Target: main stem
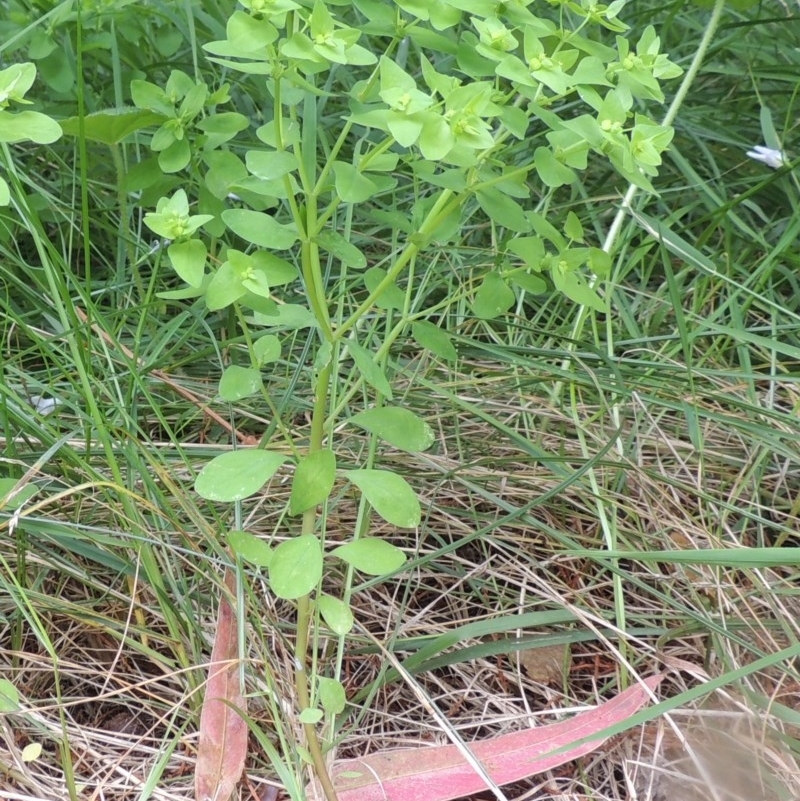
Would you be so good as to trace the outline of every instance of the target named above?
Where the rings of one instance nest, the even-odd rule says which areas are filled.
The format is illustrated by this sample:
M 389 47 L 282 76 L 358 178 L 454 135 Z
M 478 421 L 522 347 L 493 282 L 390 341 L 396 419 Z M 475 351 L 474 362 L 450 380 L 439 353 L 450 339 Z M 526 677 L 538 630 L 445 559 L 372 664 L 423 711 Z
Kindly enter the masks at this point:
M 309 647 L 309 638 L 312 621 L 312 605 L 310 595 L 305 595 L 297 601 L 297 633 L 295 643 L 295 689 L 300 713 L 311 707 L 308 675 L 306 669 Z M 312 414 L 310 444 L 307 452 L 312 453 L 322 449 L 324 441 L 324 424 L 326 416 L 332 370 L 332 359 L 320 370 L 315 383 L 315 400 Z M 303 728 L 316 775 L 327 801 L 339 801 L 327 767 L 315 724 L 303 723 Z M 306 280 L 309 297 L 324 298 L 319 261 L 318 250 L 309 243 L 304 243 L 301 249 L 303 275 Z M 302 535 L 314 534 L 316 525 L 316 510 L 312 508 L 304 513 L 302 525 Z M 327 309 L 322 310 L 312 303 L 326 341 L 330 341 L 330 322 L 327 315 Z M 308 209 L 316 209 L 316 203 L 308 203 Z

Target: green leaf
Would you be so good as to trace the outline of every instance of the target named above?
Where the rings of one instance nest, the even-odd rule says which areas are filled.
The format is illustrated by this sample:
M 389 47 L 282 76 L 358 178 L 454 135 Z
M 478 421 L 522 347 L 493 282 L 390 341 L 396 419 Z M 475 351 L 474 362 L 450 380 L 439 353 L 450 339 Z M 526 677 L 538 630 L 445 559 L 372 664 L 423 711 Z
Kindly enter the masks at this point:
M 26 763 L 28 762 L 32 762 L 40 758 L 43 750 L 42 744 L 38 742 L 31 742 L 22 749 L 20 754 L 22 761 Z
M 559 187 L 563 185 L 568 185 L 576 180 L 576 175 L 570 168 L 559 162 L 548 147 L 537 147 L 534 153 L 534 163 L 538 174 L 544 184 L 550 187 Z
M 330 230 L 326 230 L 319 233 L 315 238 L 318 245 L 325 250 L 329 252 L 336 258 L 340 260 L 342 264 L 353 269 L 363 269 L 367 264 L 367 260 L 363 253 L 340 233 Z
M 526 65 L 516 56 L 508 54 L 495 68 L 497 75 L 507 78 L 513 82 L 526 87 L 536 87 L 538 82 L 534 79 Z
M 238 556 L 248 563 L 261 567 L 268 567 L 271 561 L 272 555 L 272 551 L 268 544 L 258 537 L 248 532 L 239 530 L 228 532 L 227 540 L 230 547 Z
M 206 290 L 205 298 L 208 309 L 212 311 L 224 308 L 235 302 L 245 295 L 246 291 L 239 273 L 230 261 L 225 261 L 213 276 Z
M 330 714 L 339 714 L 344 711 L 346 704 L 346 696 L 344 687 L 340 682 L 332 678 L 318 676 L 319 700 L 324 710 Z
M 174 103 L 169 100 L 164 90 L 159 86 L 143 80 L 132 80 L 130 85 L 131 93 L 131 97 L 134 103 L 138 108 L 148 110 L 165 116 L 174 118 L 175 114 Z
M 429 321 L 417 321 L 412 324 L 412 335 L 418 344 L 443 359 L 450 361 L 456 361 L 458 355 L 450 336 L 447 332 Z
M 385 310 L 393 309 L 401 312 L 405 304 L 405 294 L 396 284 L 392 282 L 385 288 L 375 302 L 376 307 Z M 386 277 L 387 273 L 384 269 L 377 267 L 372 267 L 364 274 L 364 281 L 367 288 L 370 293 L 374 292 Z
M 476 192 L 476 197 L 481 208 L 495 223 L 509 230 L 524 233 L 531 230 L 531 224 L 527 217 L 523 208 L 512 199 L 495 188 L 491 187 Z
M 566 242 L 560 232 L 542 215 L 531 211 L 528 215 L 534 230 L 541 238 L 550 242 L 561 250 L 567 247 Z
M 170 26 L 165 26 L 155 31 L 154 42 L 159 53 L 163 56 L 165 60 L 174 55 L 184 42 L 183 33 L 178 29 L 174 29 Z
M 321 615 L 327 626 L 335 633 L 341 636 L 345 636 L 351 631 L 354 624 L 354 616 L 349 606 L 342 601 L 327 594 L 321 594 L 317 600 Z
M 41 79 L 46 83 L 48 87 L 59 94 L 65 94 L 71 90 L 75 80 L 74 61 L 62 47 L 57 47 L 54 51 L 44 58 L 39 60 L 37 65 Z
M 249 448 L 225 453 L 216 457 L 203 468 L 195 482 L 195 491 L 206 500 L 225 502 L 231 502 L 243 499 L 259 491 L 287 459 L 284 455 L 260 449 Z
M 303 724 L 308 724 L 313 725 L 319 723 L 324 716 L 323 710 L 316 708 L 306 708 L 299 713 L 298 720 Z
M 427 114 L 418 141 L 418 145 L 423 156 L 427 160 L 433 162 L 443 159 L 452 149 L 455 144 L 455 137 L 449 124 L 444 118 L 437 114 Z
M 220 54 L 224 55 L 245 56 L 271 44 L 278 39 L 278 31 L 267 19 L 258 19 L 238 9 L 229 18 L 226 27 L 226 37 L 230 44 L 230 52 Z
M 156 296 L 163 299 L 174 300 L 178 300 L 191 299 L 200 297 L 204 294 L 204 290 L 201 288 L 186 287 L 182 289 L 160 292 L 156 293 Z
M 159 167 L 163 172 L 171 174 L 179 171 L 185 168 L 189 163 L 191 159 L 191 151 L 188 139 L 185 136 L 183 139 L 175 141 L 165 149 L 159 153 L 158 160 Z
M 24 111 L 13 114 L 7 111 L 0 111 L 0 142 L 13 143 L 24 141 L 32 141 L 38 144 L 50 144 L 61 138 L 62 130 L 57 122 L 44 114 L 32 111 Z
M 389 574 L 399 569 L 406 562 L 406 556 L 400 549 L 382 539 L 371 537 L 366 537 L 337 547 L 331 552 L 331 556 L 339 558 L 351 565 L 357 570 L 369 575 L 378 576 Z
M 300 514 L 324 502 L 330 494 L 335 481 L 336 461 L 334 453 L 326 448 L 310 453 L 299 461 L 293 480 L 290 498 L 289 513 L 293 515 Z
M 612 260 L 610 254 L 600 248 L 593 247 L 589 248 L 588 266 L 594 274 L 601 278 L 607 278 L 610 274 L 612 266 Z
M 293 225 L 281 225 L 271 215 L 260 212 L 243 209 L 228 209 L 222 213 L 222 219 L 231 231 L 245 240 L 255 245 L 272 250 L 288 249 L 296 242 L 298 237 L 297 232 Z
M 257 394 L 263 386 L 261 375 L 258 370 L 235 365 L 231 365 L 225 369 L 219 384 L 219 395 L 225 402 L 233 402 Z
M 582 225 L 579 218 L 573 211 L 569 211 L 564 226 L 564 234 L 570 239 L 575 242 L 582 243 L 584 238 L 584 233 Z
M 14 64 L 0 71 L 0 100 L 5 103 L 7 101 L 21 102 L 27 92 L 32 86 L 36 76 L 36 66 L 30 62 L 24 63 Z
M 277 361 L 280 357 L 281 353 L 281 344 L 279 338 L 273 334 L 266 334 L 257 339 L 253 345 L 253 352 L 257 363 L 261 366 Z
M 510 252 L 518 256 L 524 261 L 526 265 L 539 272 L 548 265 L 543 263 L 545 259 L 545 248 L 543 240 L 539 237 L 516 237 L 507 243 L 507 247 Z
M 351 164 L 343 161 L 336 161 L 333 168 L 334 170 L 336 191 L 340 199 L 346 203 L 359 203 L 367 200 L 377 193 L 378 189 L 377 185 Z
M 510 280 L 517 286 L 527 292 L 535 295 L 539 295 L 547 293 L 548 286 L 546 281 L 540 276 L 526 272 L 514 271 L 509 276 Z
M 399 449 L 409 452 L 419 452 L 427 450 L 432 444 L 434 440 L 434 433 L 432 428 L 423 420 L 410 410 L 403 408 L 386 406 L 367 410 L 359 413 L 350 418 L 350 422 L 380 437 Z
M 502 108 L 500 115 L 500 119 L 508 130 L 518 139 L 523 140 L 526 136 L 530 121 L 528 114 L 521 108 L 514 106 L 507 106 Z
M 87 140 L 97 142 L 108 145 L 120 143 L 128 136 L 137 131 L 150 126 L 162 124 L 166 118 L 163 114 L 159 114 L 148 110 L 121 107 L 116 109 L 110 109 L 89 114 L 84 117 L 84 135 Z M 64 133 L 71 136 L 78 136 L 80 132 L 80 118 L 76 116 L 61 121 L 60 125 Z
M 375 362 L 371 353 L 353 341 L 348 343 L 349 352 L 365 381 L 385 397 L 391 401 L 392 395 L 391 387 L 381 367 Z
M 398 474 L 388 471 L 372 469 L 346 471 L 346 477 L 359 488 L 377 513 L 386 521 L 400 527 L 417 527 L 421 518 L 421 511 L 418 499 L 409 484 Z
M 385 56 L 381 56 L 380 61 L 380 78 L 381 92 L 384 93 L 394 91 L 412 93 L 417 90 L 416 82 L 412 76 L 407 73 L 392 59 Z
M 5 206 L 9 205 L 10 201 L 10 190 L 7 183 L 4 179 L 0 177 L 0 206 Z
M 207 253 L 205 243 L 201 240 L 193 239 L 183 242 L 174 243 L 170 245 L 167 252 L 173 268 L 182 279 L 191 286 L 196 288 L 201 286 L 203 280 Z
M 257 251 L 250 254 L 254 267 L 261 271 L 265 276 L 269 286 L 274 287 L 285 285 L 295 280 L 298 276 L 298 271 L 296 267 L 286 260 L 266 251 Z
M 256 321 L 261 325 L 273 327 L 278 327 L 287 330 L 295 330 L 317 326 L 316 319 L 310 311 L 304 306 L 286 303 L 277 307 L 277 311 L 273 314 L 268 315 L 264 314 L 256 314 Z
M 398 144 L 407 148 L 413 146 L 421 134 L 425 118 L 422 114 L 418 114 L 409 116 L 396 112 L 389 111 L 386 115 L 386 121 L 388 129 L 394 137 Z
M 485 275 L 473 301 L 473 310 L 476 316 L 482 319 L 492 319 L 506 312 L 514 303 L 516 298 L 513 291 L 507 285 L 501 276 L 496 272 L 490 272 Z
M 250 173 L 259 178 L 271 181 L 283 177 L 297 168 L 297 160 L 293 153 L 285 151 L 277 151 L 249 150 L 245 156 L 245 162 Z
M 271 297 L 269 284 L 264 274 L 260 270 L 253 269 L 247 276 L 242 279 L 242 286 L 246 288 L 251 294 L 260 298 L 269 299 Z
M 288 540 L 278 545 L 273 551 L 269 567 L 269 579 L 270 587 L 277 597 L 287 600 L 296 599 L 308 594 L 316 588 L 322 576 L 323 558 L 322 550 L 318 538 L 312 534 L 306 534 Z
M 19 702 L 19 694 L 17 688 L 9 680 L 0 678 L 0 713 L 14 713 L 18 711 L 20 707 Z
M 605 302 L 600 298 L 581 273 L 574 271 L 562 271 L 556 262 L 551 271 L 555 286 L 569 298 L 580 305 L 586 306 L 600 312 L 607 312 L 608 310 Z
M 197 128 L 205 133 L 207 138 L 205 147 L 209 149 L 216 148 L 233 138 L 236 134 L 248 128 L 250 123 L 247 117 L 237 112 L 221 112 L 210 116 L 197 122 Z

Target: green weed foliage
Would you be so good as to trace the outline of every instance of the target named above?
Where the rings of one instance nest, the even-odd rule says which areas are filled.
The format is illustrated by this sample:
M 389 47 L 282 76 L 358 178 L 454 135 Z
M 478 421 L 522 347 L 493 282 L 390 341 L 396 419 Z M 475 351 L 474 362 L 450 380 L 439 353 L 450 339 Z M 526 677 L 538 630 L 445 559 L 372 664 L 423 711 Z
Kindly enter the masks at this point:
M 0 72 L 1 246 L 22 240 L 20 256 L 44 265 L 21 295 L 28 305 L 35 294 L 57 299 L 32 322 L 55 319 L 71 345 L 70 386 L 85 393 L 84 433 L 115 465 L 121 443 L 140 435 L 133 425 L 112 430 L 89 388 L 103 381 L 84 360 L 77 305 L 113 311 L 141 304 L 165 323 L 149 344 L 155 357 L 191 340 L 204 359 L 218 356 L 225 366 L 215 387 L 217 401 L 254 410 L 260 424 L 193 472 L 190 508 L 212 532 L 215 558 L 245 574 L 263 570 L 270 593 L 294 609 L 295 702 L 306 743 L 284 743 L 283 773 L 293 750 L 312 765 L 330 801 L 335 799 L 322 753 L 332 745 L 348 700 L 341 672 L 345 641 L 359 628 L 352 596 L 356 582 L 387 580 L 407 567 L 409 547 L 374 534 L 370 521 L 408 532 L 420 526 L 425 510 L 408 470 L 380 457 L 387 448 L 413 459 L 436 445 L 433 422 L 405 405 L 406 393 L 431 389 L 397 354 L 412 349 L 450 370 L 467 354 L 496 357 L 513 373 L 521 363 L 512 316 L 556 306 L 562 315 L 535 319 L 547 336 L 566 319 L 575 320 L 554 396 L 559 401 L 585 318 L 593 320 L 596 351 L 613 355 L 613 332 L 603 342 L 602 321 L 620 319 L 634 342 L 640 322 L 662 336 L 661 321 L 679 306 L 681 280 L 667 270 L 667 300 L 651 318 L 615 292 L 631 267 L 614 273 L 617 241 L 601 241 L 600 213 L 579 214 L 589 186 L 602 187 L 611 207 L 626 190 L 654 193 L 676 131 L 662 120 L 666 88 L 684 73 L 663 51 L 659 31 L 650 24 L 629 29 L 625 2 L 492 0 L 242 0 L 238 3 L 125 2 L 39 3 L 11 0 L 0 26 L 0 55 L 11 59 Z M 71 229 L 64 210 L 30 174 L 29 145 L 54 145 L 45 171 L 57 174 L 69 163 L 80 185 L 72 199 L 81 221 Z M 281 480 L 289 484 L 274 543 L 241 526 L 243 505 Z M 641 212 L 637 224 L 665 249 L 710 275 L 715 266 L 668 226 Z M 172 639 L 181 640 L 183 624 L 166 599 L 163 567 L 147 541 L 139 549 L 144 579 L 158 591 Z M 625 629 L 625 589 L 617 560 L 638 556 L 610 533 L 605 539 L 607 561 L 616 572 L 613 591 L 617 625 Z M 332 538 L 327 523 L 332 508 L 343 498 L 356 498 L 356 525 Z M 143 521 L 129 474 L 119 468 L 111 479 L 130 492 L 120 504 L 127 519 Z M 616 427 L 621 381 L 603 376 L 599 386 Z M 606 533 L 611 530 L 586 444 L 588 486 Z M 331 635 L 338 650 L 329 674 L 317 669 L 317 644 Z M 636 231 L 618 242 L 636 265 L 645 257 Z M 531 460 L 548 456 L 496 420 L 496 430 L 524 442 Z M 18 708 L 11 683 L 0 685 L 0 710 Z M 278 402 L 270 382 L 275 371 L 290 377 Z M 59 259 L 55 243 L 66 242 L 61 274 L 47 267 Z M 98 540 L 81 554 L 95 559 L 109 543 Z M 711 320 L 709 331 L 731 335 L 726 321 Z M 309 422 L 299 436 L 293 421 L 300 409 Z M 677 314 L 683 346 L 689 347 L 685 318 Z M 350 442 L 357 435 L 369 443 L 354 456 Z M 777 140 L 768 112 L 762 112 L 763 127 Z M 145 364 L 136 353 L 126 365 L 134 372 Z M 191 656 L 181 651 L 177 666 L 190 668 Z M 55 453 L 59 431 L 46 429 Z M 295 776 L 293 794 L 302 797 L 302 781 Z

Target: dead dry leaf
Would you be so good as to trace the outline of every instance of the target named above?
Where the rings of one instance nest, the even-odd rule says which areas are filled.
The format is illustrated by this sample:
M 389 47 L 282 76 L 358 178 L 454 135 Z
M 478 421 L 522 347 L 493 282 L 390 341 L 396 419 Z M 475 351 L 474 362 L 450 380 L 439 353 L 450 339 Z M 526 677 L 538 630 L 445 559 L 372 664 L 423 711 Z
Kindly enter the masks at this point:
M 248 726 L 242 716 L 246 710 L 240 682 L 238 630 L 235 609 L 224 592 L 219 602 L 217 627 L 213 646 L 205 697 L 201 713 L 195 784 L 195 801 L 229 801 L 242 774 L 247 751 Z M 235 597 L 235 578 L 229 570 L 224 581 L 230 593 Z
M 334 766 L 333 777 L 339 801 L 445 801 L 485 790 L 484 782 L 454 745 L 446 745 L 379 752 L 360 759 L 341 761 Z M 493 780 L 500 785 L 518 781 L 556 767 L 593 751 L 602 745 L 605 738 L 574 746 L 570 745 L 627 719 L 646 703 L 649 697 L 648 689 L 655 690 L 663 676 L 654 676 L 627 690 L 593 710 L 579 714 L 571 719 L 470 744 L 470 750 L 482 763 Z
M 559 685 L 563 683 L 566 670 L 568 672 L 571 655 L 571 649 L 569 643 L 524 649 L 518 652 L 519 665 L 524 669 L 529 678 L 535 682 L 548 685 Z

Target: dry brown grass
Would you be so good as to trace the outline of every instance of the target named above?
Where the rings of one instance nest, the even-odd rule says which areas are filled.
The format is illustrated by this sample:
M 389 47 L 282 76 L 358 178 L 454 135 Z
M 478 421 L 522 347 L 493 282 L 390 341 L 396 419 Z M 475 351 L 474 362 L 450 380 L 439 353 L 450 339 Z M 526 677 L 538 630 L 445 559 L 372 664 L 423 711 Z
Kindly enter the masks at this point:
M 352 602 L 359 625 L 343 657 L 342 678 L 355 704 L 342 728 L 338 754 L 347 757 L 387 748 L 445 742 L 446 738 L 419 698 L 427 697 L 466 741 L 563 718 L 614 694 L 623 678 L 667 670 L 660 697 L 668 698 L 800 641 L 796 568 L 736 569 L 632 561 L 622 564 L 626 632 L 616 626 L 612 575 L 597 561 L 564 553 L 566 545 L 603 550 L 598 503 L 615 521 L 620 549 L 654 550 L 792 544 L 800 477 L 794 418 L 767 413 L 757 420 L 742 387 L 719 378 L 691 400 L 703 442 L 690 438 L 681 410 L 634 393 L 625 405 L 621 449 L 611 448 L 594 467 L 603 496 L 595 497 L 584 480 L 565 481 L 549 466 L 526 455 L 483 420 L 453 406 L 427 413 L 441 437 L 433 452 L 414 457 L 387 452 L 383 458 L 415 483 L 427 510 L 420 530 L 412 536 L 379 525 L 373 530 L 408 549 L 410 568 L 394 580 L 357 586 Z M 55 801 L 68 798 L 59 743 L 67 747 L 81 801 L 174 801 L 191 798 L 197 714 L 213 625 L 215 557 L 185 513 L 185 501 L 166 518 L 184 525 L 153 533 L 169 591 L 184 593 L 175 609 L 187 635 L 182 652 L 162 613 L 163 603 L 136 573 L 128 578 L 81 559 L 58 539 L 30 549 L 25 592 L 0 602 L 1 675 L 13 679 L 23 699 L 21 712 L 0 718 L 0 799 Z M 507 798 L 756 801 L 800 797 L 796 714 L 800 685 L 792 664 L 776 664 L 614 739 L 592 756 L 506 790 Z M 263 577 L 248 570 L 249 689 L 252 720 L 277 744 L 270 693 L 292 735 L 291 605 L 271 598 Z M 587 463 L 573 416 L 552 408 L 547 397 L 495 380 L 450 387 L 464 400 L 518 431 L 523 420 L 536 425 L 528 434 L 569 475 Z M 414 653 L 414 640 L 517 614 L 561 609 L 566 621 L 539 629 L 510 630 L 462 640 L 414 673 L 415 691 L 403 680 L 374 684 L 386 667 L 367 634 L 390 646 L 401 660 Z M 23 531 L 38 521 L 98 527 L 108 514 L 104 503 L 89 489 L 17 520 Z M 267 537 L 286 536 L 281 511 L 289 486 L 276 480 L 267 493 L 247 508 L 244 527 Z M 532 679 L 517 653 L 558 638 L 569 643 L 569 658 Z M 240 799 L 258 799 L 276 776 L 254 738 Z M 595 453 L 609 441 L 610 429 L 601 407 L 577 408 L 586 441 Z M 347 536 L 355 524 L 355 504 L 344 494 L 332 509 L 326 532 L 332 540 Z M 753 425 L 766 422 L 784 451 L 752 441 Z M 10 575 L 20 569 L 13 537 L 5 537 L 0 550 Z M 322 638 L 317 642 L 320 668 L 330 670 L 334 643 Z M 43 743 L 42 756 L 25 763 L 21 750 L 31 742 Z M 775 393 L 786 406 L 797 404 L 796 388 L 781 386 Z M 131 540 L 120 537 L 119 551 L 132 556 Z M 325 581 L 333 590 L 342 578 L 332 573 Z

